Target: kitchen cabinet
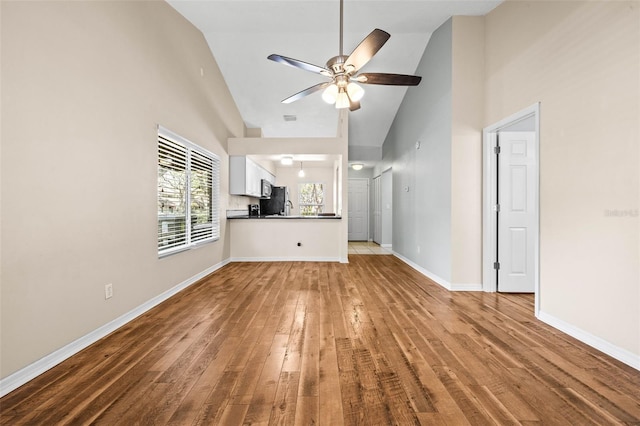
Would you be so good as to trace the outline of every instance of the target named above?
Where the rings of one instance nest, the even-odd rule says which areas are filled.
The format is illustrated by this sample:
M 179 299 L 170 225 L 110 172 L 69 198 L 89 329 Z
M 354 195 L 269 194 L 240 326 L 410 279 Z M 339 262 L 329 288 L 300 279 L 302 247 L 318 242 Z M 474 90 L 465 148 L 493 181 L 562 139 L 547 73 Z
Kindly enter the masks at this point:
M 245 156 L 229 156 L 229 169 L 230 177 L 229 186 L 231 195 L 244 195 L 254 197 L 260 197 L 261 193 L 261 180 L 264 179 L 270 182 L 272 185 L 275 184 L 275 176 L 251 159 Z

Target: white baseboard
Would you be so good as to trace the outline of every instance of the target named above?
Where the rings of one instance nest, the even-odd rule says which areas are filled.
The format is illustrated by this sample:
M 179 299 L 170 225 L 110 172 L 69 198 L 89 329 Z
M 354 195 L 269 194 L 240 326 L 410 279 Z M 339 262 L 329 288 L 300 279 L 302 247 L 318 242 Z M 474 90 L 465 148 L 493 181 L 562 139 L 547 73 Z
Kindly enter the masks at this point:
M 480 283 L 453 283 L 455 284 L 451 284 L 451 291 L 470 291 L 468 292 L 475 291 L 473 292 L 483 291 L 482 284 Z
M 393 254 L 408 265 L 425 276 L 448 290 L 452 290 L 451 284 L 446 280 L 418 265 L 412 261 L 401 255 L 395 252 Z
M 446 280 L 420 266 L 411 261 L 405 257 L 399 254 L 394 252 L 393 254 L 398 258 L 417 271 L 424 275 L 428 278 L 450 291 L 482 291 L 482 284 L 475 284 L 471 283 L 467 284 L 462 283 L 456 284 L 452 284 Z
M 229 260 L 232 262 L 286 262 L 290 261 L 311 262 L 334 262 L 349 263 L 344 261 L 339 257 L 234 257 Z
M 540 310 L 537 316 L 538 319 L 547 324 L 604 353 L 640 371 L 640 355 L 631 352 L 625 349 L 619 347 L 601 338 L 596 336 Z
M 213 272 L 229 263 L 229 258 L 191 277 L 179 284 L 151 299 L 119 317 L 85 335 L 31 364 L 0 380 L 0 398 L 21 386 L 104 337 L 176 294 Z
M 392 250 L 392 244 L 380 244 L 380 247 L 385 248 L 391 250 Z

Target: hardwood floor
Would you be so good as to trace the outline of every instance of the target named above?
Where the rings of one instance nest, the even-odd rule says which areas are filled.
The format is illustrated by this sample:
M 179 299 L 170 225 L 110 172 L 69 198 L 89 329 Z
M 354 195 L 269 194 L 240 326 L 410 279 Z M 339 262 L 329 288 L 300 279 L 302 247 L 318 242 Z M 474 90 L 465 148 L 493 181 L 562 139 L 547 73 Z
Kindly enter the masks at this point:
M 0 400 L 1 423 L 15 425 L 99 424 L 103 425 L 200 424 L 392 425 L 537 424 L 569 425 L 640 424 L 640 373 L 534 319 L 532 296 L 479 293 L 450 293 L 391 256 L 351 255 L 350 264 L 286 262 L 230 264 Z

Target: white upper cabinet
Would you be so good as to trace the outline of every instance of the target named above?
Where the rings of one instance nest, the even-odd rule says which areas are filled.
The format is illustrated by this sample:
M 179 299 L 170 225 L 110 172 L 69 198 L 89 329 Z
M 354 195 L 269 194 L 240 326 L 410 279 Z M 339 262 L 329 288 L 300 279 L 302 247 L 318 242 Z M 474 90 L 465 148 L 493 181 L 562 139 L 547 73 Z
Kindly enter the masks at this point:
M 246 156 L 229 156 L 229 163 L 230 179 L 229 186 L 231 195 L 244 195 L 254 197 L 261 197 L 261 180 L 264 179 L 274 185 L 276 177 L 266 170 L 261 166 Z

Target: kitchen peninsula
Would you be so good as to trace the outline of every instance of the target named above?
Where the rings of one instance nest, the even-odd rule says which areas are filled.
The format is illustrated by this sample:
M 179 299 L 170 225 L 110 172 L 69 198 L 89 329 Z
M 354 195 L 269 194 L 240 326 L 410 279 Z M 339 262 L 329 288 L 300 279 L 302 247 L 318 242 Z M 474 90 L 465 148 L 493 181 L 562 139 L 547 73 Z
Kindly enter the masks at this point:
M 329 261 L 346 263 L 348 259 L 347 222 L 346 211 L 342 207 L 347 205 L 346 183 L 347 157 L 347 138 L 338 136 L 331 138 L 264 138 L 260 137 L 232 138 L 228 140 L 228 156 L 249 156 L 275 176 L 275 186 L 288 186 L 294 208 L 289 215 L 249 216 L 248 205 L 260 202 L 256 197 L 236 196 L 229 205 L 237 213 L 228 215 L 227 228 L 230 240 L 230 258 L 234 261 Z M 323 214 L 309 215 L 301 210 L 305 205 L 300 203 L 299 186 L 306 182 L 321 182 L 324 186 L 326 199 Z M 295 164 L 287 168 L 280 165 L 279 159 L 284 155 L 293 157 Z M 321 159 L 326 165 L 326 171 L 314 170 L 314 162 Z M 307 173 L 305 178 L 298 178 L 298 171 L 304 167 Z M 338 126 L 338 134 L 346 134 L 346 126 Z M 265 160 L 276 166 L 264 165 Z
M 230 217 L 228 222 L 232 238 L 231 245 L 231 258 L 235 261 L 276 261 L 295 260 L 340 262 L 341 245 L 339 237 L 342 225 L 341 216 L 264 216 L 250 217 L 246 214 L 240 216 Z

